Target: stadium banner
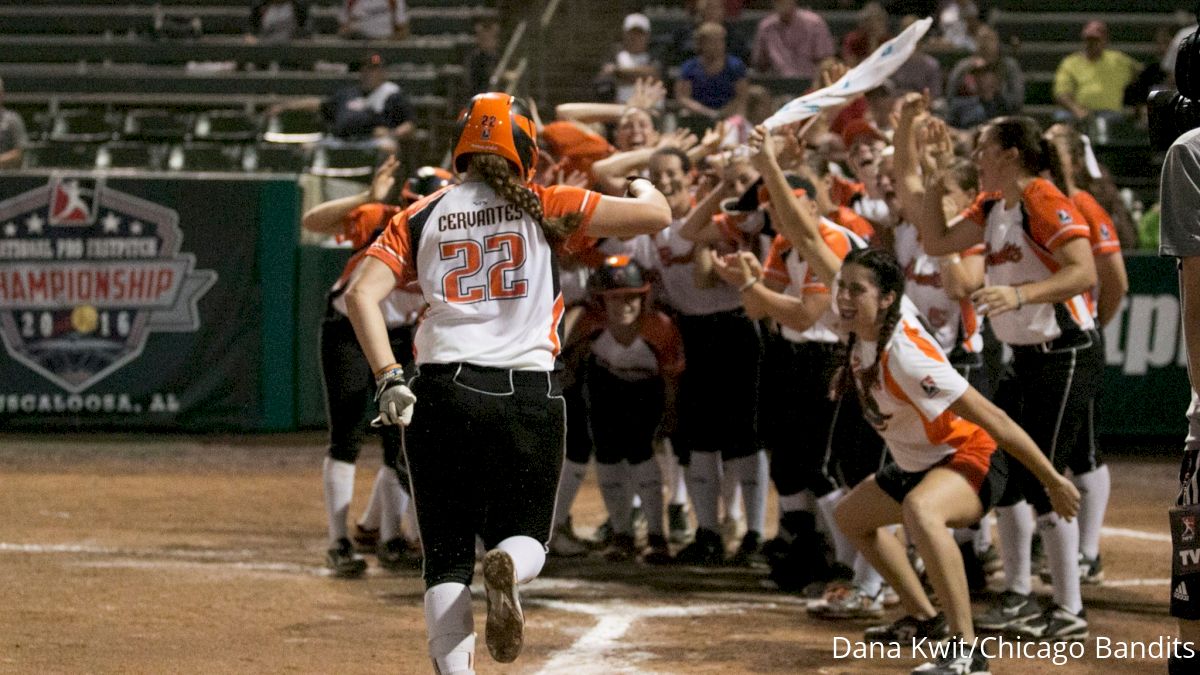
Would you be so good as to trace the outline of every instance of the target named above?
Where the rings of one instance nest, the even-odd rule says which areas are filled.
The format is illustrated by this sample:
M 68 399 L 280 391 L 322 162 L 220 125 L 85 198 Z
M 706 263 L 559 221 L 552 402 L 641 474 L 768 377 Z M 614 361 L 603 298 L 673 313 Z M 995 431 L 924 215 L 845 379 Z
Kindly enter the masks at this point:
M 39 172 L 0 176 L 0 333 L 5 355 L 0 361 L 0 428 L 11 430 L 171 430 L 200 432 L 287 429 L 293 426 L 294 259 L 300 192 L 293 181 L 216 175 L 67 173 Z
M 1184 414 L 1189 403 L 1189 387 L 1178 297 L 1178 277 L 1174 260 L 1147 254 L 1127 254 L 1125 259 L 1130 288 L 1118 314 L 1105 329 L 1106 370 L 1103 391 L 1097 403 L 1096 422 L 1100 433 L 1127 436 L 1175 436 L 1182 443 L 1187 430 Z

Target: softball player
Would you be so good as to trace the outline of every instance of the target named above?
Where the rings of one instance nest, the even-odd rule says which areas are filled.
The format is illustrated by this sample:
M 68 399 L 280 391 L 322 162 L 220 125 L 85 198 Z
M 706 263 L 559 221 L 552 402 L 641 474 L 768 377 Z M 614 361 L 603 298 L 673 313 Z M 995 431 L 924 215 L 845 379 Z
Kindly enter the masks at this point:
M 682 342 L 677 329 L 666 315 L 650 308 L 650 286 L 640 265 L 625 256 L 610 256 L 590 278 L 589 286 L 598 304 L 580 319 L 573 332 L 567 351 L 578 361 L 588 389 L 587 411 L 595 444 L 598 480 L 614 533 L 606 558 L 616 561 L 628 560 L 642 554 L 635 541 L 630 508 L 633 494 L 639 496 L 647 524 L 648 550 L 642 560 L 659 565 L 671 561 L 664 525 L 663 482 L 654 454 L 655 437 L 672 432 L 679 378 L 684 369 Z
M 917 220 L 923 247 L 932 255 L 948 255 L 981 243 L 986 244 L 985 269 L 988 284 L 971 295 L 978 311 L 988 317 L 998 338 L 1012 348 L 1014 378 L 1001 384 L 1000 400 L 1015 401 L 1013 415 L 1048 455 L 1057 470 L 1066 469 L 1074 458 L 1091 450 L 1088 412 L 1103 375 L 1103 352 L 1086 296 L 1097 280 L 1085 220 L 1065 195 L 1038 174 L 1048 166 L 1048 151 L 1036 122 L 1026 117 L 997 118 L 982 128 L 973 158 L 979 168 L 982 194 L 971 208 L 947 224 L 942 208 L 943 188 L 935 182 L 925 196 L 923 213 Z M 1032 528 L 1007 497 L 997 514 L 1007 587 L 998 604 L 975 622 L 983 630 L 1010 631 L 1052 640 L 1083 640 L 1089 632 L 1079 589 L 1079 522 L 1055 515 L 1045 491 L 1019 466 L 1013 466 L 1013 481 L 1036 511 L 1054 586 L 1054 602 L 1044 611 L 1030 595 L 1030 546 Z
M 970 386 L 956 370 L 912 306 L 902 302 L 905 276 L 891 253 L 875 249 L 850 252 L 841 269 L 837 294 L 837 312 L 849 334 L 848 354 L 840 374 L 838 388 L 853 391 L 861 400 L 864 415 L 890 447 L 892 461 L 859 485 L 836 508 L 839 525 L 898 592 L 908 615 L 891 624 L 866 630 L 866 639 L 888 642 L 924 637 L 937 639 L 951 633 L 970 645 L 975 638 L 963 561 L 948 527 L 964 527 L 980 520 L 1004 492 L 1008 471 L 1005 453 L 997 452 L 998 443 L 1037 476 L 1056 512 L 1064 518 L 1074 517 L 1081 497 L 1073 484 L 1057 472 L 1029 436 L 1014 421 Z M 913 673 L 964 674 L 988 673 L 987 658 L 980 652 L 952 653 L 915 669 Z M 916 545 L 946 615 L 936 612 L 898 539 L 882 527 L 903 522 L 907 537 Z
M 395 184 L 394 173 L 399 164 L 393 155 L 379 167 L 368 191 L 319 205 L 304 214 L 302 225 L 310 231 L 336 235 L 339 241 L 349 242 L 356 250 L 330 291 L 320 334 L 320 354 L 331 446 L 322 468 L 330 547 L 327 553 L 327 564 L 338 577 L 360 577 L 367 567 L 364 559 L 356 554 L 347 536 L 347 515 L 354 487 L 355 465 L 368 424 L 374 381 L 346 314 L 345 283 L 363 258 L 365 250 L 401 208 L 388 202 Z M 407 469 L 399 459 L 400 439 L 396 428 L 380 429 L 384 453 L 384 465 L 377 476 L 370 499 L 378 515 L 378 556 L 381 565 L 392 570 L 411 566 L 419 559 L 419 551 L 402 536 L 401 519 L 408 506 Z M 389 338 L 395 352 L 410 361 L 413 325 L 425 301 L 417 294 L 396 289 L 381 302 Z M 401 204 L 412 202 L 453 182 L 453 177 L 443 170 L 425 166 L 404 182 L 400 195 Z
M 1090 192 L 1081 188 L 1076 177 L 1083 168 L 1085 149 L 1082 134 L 1068 126 L 1059 124 L 1051 127 L 1044 136 L 1052 147 L 1050 176 L 1077 208 L 1087 221 L 1097 277 L 1097 287 L 1092 290 L 1093 312 L 1098 329 L 1103 329 L 1117 314 L 1128 289 L 1128 278 L 1113 219 Z M 1080 570 L 1082 583 L 1098 583 L 1104 578 L 1099 549 L 1100 532 L 1111 489 L 1111 476 L 1095 442 L 1093 401 L 1089 409 L 1087 436 L 1082 442 L 1089 443 L 1089 452 L 1079 454 L 1070 465 L 1073 480 L 1084 496 L 1080 516 Z
M 500 662 L 515 661 L 523 646 L 524 622 L 516 586 L 535 577 L 544 564 L 563 453 L 564 409 L 556 368 L 561 342 L 562 297 L 557 287 L 556 248 L 572 249 L 588 236 L 631 236 L 655 232 L 670 223 L 669 206 L 649 181 L 635 180 L 630 185 L 631 198 L 607 197 L 574 187 L 527 185 L 537 161 L 536 131 L 524 105 L 509 94 L 490 93 L 475 95 L 460 118 L 451 158 L 464 182 L 414 204 L 390 221 L 353 274 L 346 294 L 349 316 L 376 377 L 380 424 L 406 425 L 405 450 L 424 553 L 425 611 L 431 657 L 437 674 L 473 673 L 474 637 L 469 588 L 475 565 L 475 538 L 479 534 L 488 550 L 482 564 L 488 608 L 485 636 L 491 657 Z M 416 280 L 429 307 L 415 334 L 416 372 L 409 381 L 394 355 L 378 303 L 398 285 Z

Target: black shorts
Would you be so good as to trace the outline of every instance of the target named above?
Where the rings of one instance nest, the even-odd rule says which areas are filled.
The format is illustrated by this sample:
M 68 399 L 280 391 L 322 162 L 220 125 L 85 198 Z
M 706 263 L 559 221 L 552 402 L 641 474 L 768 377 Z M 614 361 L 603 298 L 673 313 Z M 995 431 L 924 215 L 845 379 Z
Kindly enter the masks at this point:
M 412 422 L 405 431 L 405 446 L 424 557 L 424 578 L 427 587 L 446 582 L 470 584 L 475 566 L 475 536 L 479 535 L 489 549 L 508 537 L 524 534 L 546 544 L 549 538 L 564 451 L 565 407 L 557 373 L 542 371 L 514 371 L 463 364 L 424 364 L 409 383 L 417 399 Z
M 916 472 L 906 472 L 893 461 L 889 461 L 875 476 L 876 482 L 882 490 L 899 503 L 903 504 L 905 498 L 924 478 L 927 473 L 934 468 L 947 468 L 964 476 L 975 490 L 982 506 L 982 513 L 987 513 L 998 501 L 1004 492 L 1009 473 L 1009 459 L 1005 453 L 995 449 L 988 451 L 982 448 L 966 448 L 946 457 L 927 470 Z
M 760 339 L 755 325 L 741 309 L 696 316 L 679 314 L 676 319 L 682 337 L 687 366 L 680 379 L 677 429 L 671 440 L 681 464 L 686 465 L 691 452 L 720 452 L 725 460 L 753 455 L 758 450 L 756 420 L 758 365 L 760 354 Z
M 1012 377 L 1001 382 L 996 401 L 1025 430 L 1060 473 L 1078 462 L 1086 462 L 1094 450 L 1094 429 L 1090 424 L 1091 406 L 1102 381 L 1104 365 L 1103 349 L 1095 330 L 1062 337 L 1045 347 L 1019 346 L 1013 347 Z M 1008 505 L 1026 498 L 1040 516 L 1053 510 L 1045 490 L 1023 465 L 1015 463 L 1010 469 L 1012 487 L 1000 505 Z
M 587 377 L 589 409 L 597 462 L 611 465 L 626 460 L 631 466 L 652 459 L 656 432 L 662 419 L 664 404 L 664 384 L 662 378 L 654 377 L 631 382 L 619 378 L 592 360 Z
M 828 397 L 832 377 L 845 360 L 845 347 L 837 343 L 793 342 L 781 337 L 773 337 L 766 350 L 760 380 L 759 430 L 764 444 L 770 452 L 770 474 L 779 494 L 787 496 L 810 490 L 817 495 L 824 495 L 836 488 L 838 482 L 830 475 L 834 442 L 833 431 L 838 410 L 837 403 Z

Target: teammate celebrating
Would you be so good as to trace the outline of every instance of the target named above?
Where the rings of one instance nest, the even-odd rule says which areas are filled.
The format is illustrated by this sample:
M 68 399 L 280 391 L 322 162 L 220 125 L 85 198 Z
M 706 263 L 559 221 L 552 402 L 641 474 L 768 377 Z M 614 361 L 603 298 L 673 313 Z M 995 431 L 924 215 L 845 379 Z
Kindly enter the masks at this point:
M 323 203 L 305 213 L 301 223 L 305 229 L 322 234 L 333 234 L 355 247 L 355 252 L 330 292 L 320 335 L 321 362 L 331 444 L 322 470 L 330 541 L 326 563 L 337 577 L 361 577 L 367 563 L 355 553 L 347 536 L 347 515 L 354 487 L 355 465 L 368 424 L 374 381 L 346 313 L 345 289 L 347 280 L 364 257 L 364 251 L 402 207 L 453 183 L 453 176 L 440 168 L 422 167 L 402 185 L 398 207 L 392 199 L 398 162 L 392 155 L 377 170 L 368 191 Z M 398 430 L 391 426 L 381 429 L 385 465 L 379 470 L 366 512 L 376 511 L 379 524 L 377 528 L 360 528 L 360 533 L 375 530 L 380 564 L 389 569 L 400 569 L 418 563 L 419 553 L 401 534 L 401 520 L 409 502 L 407 469 L 399 459 L 401 445 Z M 412 326 L 425 301 L 419 295 L 396 288 L 380 303 L 393 351 L 407 362 L 411 362 Z
M 536 131 L 523 103 L 505 93 L 475 95 L 460 119 L 451 158 L 464 183 L 418 202 L 392 220 L 351 277 L 346 302 L 359 340 L 376 376 L 380 424 L 408 424 L 405 447 L 424 552 L 425 612 L 431 658 L 438 673 L 473 673 L 474 639 L 469 586 L 474 572 L 476 534 L 489 550 L 482 561 L 488 605 L 486 643 L 494 660 L 515 661 L 523 646 L 524 622 L 516 585 L 534 579 L 544 564 L 563 452 L 564 410 L 556 371 L 563 301 L 557 286 L 556 247 L 573 248 L 586 236 L 626 237 L 655 232 L 670 223 L 670 210 L 661 194 L 645 179 L 630 182 L 631 198 L 607 197 L 575 187 L 528 185 L 537 160 Z M 430 308 L 415 335 L 417 373 L 408 381 L 387 340 L 385 320 L 377 304 L 398 284 L 415 280 Z M 414 418 L 416 399 L 423 401 Z

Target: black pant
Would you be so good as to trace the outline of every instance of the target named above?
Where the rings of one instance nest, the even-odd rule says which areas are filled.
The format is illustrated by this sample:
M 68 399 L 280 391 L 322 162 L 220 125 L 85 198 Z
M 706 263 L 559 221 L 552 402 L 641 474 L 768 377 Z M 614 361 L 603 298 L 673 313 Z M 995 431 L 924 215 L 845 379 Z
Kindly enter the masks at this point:
M 677 323 L 682 336 L 687 366 L 681 377 L 678 401 L 678 428 L 671 442 L 683 465 L 687 465 L 691 452 L 720 452 L 725 460 L 753 455 L 758 450 L 755 417 L 760 340 L 754 323 L 740 310 L 698 316 L 677 315 Z
M 508 537 L 524 534 L 546 544 L 549 538 L 564 451 L 565 407 L 557 374 L 543 371 L 513 371 L 462 364 L 424 364 L 409 384 L 417 398 L 412 424 L 405 430 L 405 448 L 425 558 L 424 577 L 427 588 L 444 582 L 471 583 L 475 562 L 475 538 L 478 533 L 489 549 Z
M 322 324 L 319 337 L 322 372 L 330 437 L 328 456 L 338 461 L 353 463 L 357 460 L 363 439 L 371 430 L 369 423 L 377 411 L 374 401 L 375 387 L 374 375 L 358 342 L 352 325 L 348 318 L 330 309 Z M 396 470 L 403 486 L 408 484 L 407 470 L 399 459 L 401 443 L 399 429 L 394 426 L 383 426 L 379 431 L 382 440 L 384 463 Z M 412 326 L 400 326 L 389 330 L 389 339 L 395 355 L 404 363 L 411 361 L 412 349 Z
M 589 409 L 597 462 L 611 464 L 627 461 L 631 466 L 652 459 L 654 438 L 662 418 L 664 406 L 664 384 L 661 378 L 654 377 L 632 382 L 620 379 L 593 361 L 588 371 Z
M 845 359 L 845 347 L 837 343 L 793 342 L 781 336 L 769 336 L 766 342 L 760 380 L 759 428 L 764 444 L 770 452 L 770 475 L 780 495 L 794 495 L 807 489 L 819 496 L 829 493 L 838 486 L 830 470 L 835 439 L 833 434 L 837 403 L 829 398 L 831 380 Z
M 1103 348 L 1095 331 L 1064 336 L 1045 347 L 1015 346 L 1011 377 L 1002 381 L 996 400 L 1029 435 L 1060 473 L 1071 464 L 1090 455 L 1093 447 L 1094 430 L 1091 425 L 1091 406 L 1102 382 L 1104 362 Z M 1010 489 L 1000 505 L 1010 505 L 1025 497 L 1039 515 L 1051 512 L 1050 501 L 1044 489 L 1028 469 L 1013 460 L 1010 464 Z

